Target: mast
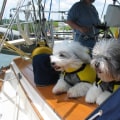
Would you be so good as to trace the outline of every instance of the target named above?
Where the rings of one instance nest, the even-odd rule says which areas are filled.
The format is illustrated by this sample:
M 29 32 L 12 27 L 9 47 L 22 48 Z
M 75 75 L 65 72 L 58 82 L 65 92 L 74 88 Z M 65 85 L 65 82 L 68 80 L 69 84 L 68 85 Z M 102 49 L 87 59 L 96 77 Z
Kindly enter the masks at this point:
M 8 0 L 3 0 L 2 9 L 1 7 L 0 16 L 0 20 L 2 20 L 3 15 L 7 1 Z

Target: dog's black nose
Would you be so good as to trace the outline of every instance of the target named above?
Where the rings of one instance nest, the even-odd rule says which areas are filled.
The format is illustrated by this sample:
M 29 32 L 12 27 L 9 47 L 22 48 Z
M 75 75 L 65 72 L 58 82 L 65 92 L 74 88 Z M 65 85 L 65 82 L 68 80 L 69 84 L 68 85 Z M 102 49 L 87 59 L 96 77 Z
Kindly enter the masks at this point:
M 54 66 L 55 64 L 55 62 L 51 62 L 51 65 Z
M 96 62 L 95 65 L 96 68 L 98 68 L 100 64 L 99 62 Z

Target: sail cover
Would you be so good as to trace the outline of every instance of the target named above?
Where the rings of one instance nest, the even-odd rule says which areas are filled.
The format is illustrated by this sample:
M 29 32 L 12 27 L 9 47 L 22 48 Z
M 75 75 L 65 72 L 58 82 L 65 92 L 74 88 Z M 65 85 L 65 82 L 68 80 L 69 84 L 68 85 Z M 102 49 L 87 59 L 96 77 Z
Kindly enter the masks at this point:
M 104 102 L 102 102 L 104 103 L 100 105 L 91 115 L 86 118 L 86 120 L 120 120 L 120 88 L 115 92 Z

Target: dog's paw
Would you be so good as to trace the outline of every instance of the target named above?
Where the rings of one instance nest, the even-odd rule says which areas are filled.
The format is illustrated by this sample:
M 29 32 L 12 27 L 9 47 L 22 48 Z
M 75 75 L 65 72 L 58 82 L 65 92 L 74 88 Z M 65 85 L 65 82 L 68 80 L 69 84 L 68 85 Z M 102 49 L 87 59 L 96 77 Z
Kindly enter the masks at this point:
M 78 92 L 73 86 L 71 89 L 70 87 L 68 91 L 67 92 L 67 97 L 70 98 L 75 98 L 79 96 L 78 93 Z
M 56 85 L 53 87 L 52 92 L 52 93 L 56 94 L 60 94 L 66 92 L 67 92 L 67 91 L 70 87 L 64 80 L 60 79 L 59 79 Z
M 52 93 L 56 94 L 60 94 L 66 92 L 67 92 L 68 88 L 67 88 L 60 86 L 56 86 L 52 89 Z
M 85 97 L 85 101 L 88 103 L 95 103 L 97 98 L 102 91 L 100 88 L 94 85 L 88 90 L 88 91 Z
M 85 97 L 85 101 L 88 103 L 95 103 L 96 101 L 96 97 L 97 99 L 96 95 L 93 94 L 93 92 L 92 87 L 87 93 Z
M 96 101 L 96 97 L 92 94 L 87 94 L 85 98 L 85 101 L 88 103 L 95 103 Z
M 82 83 L 79 83 L 72 87 L 68 90 L 67 95 L 69 98 L 73 98 L 85 96 L 87 92 L 91 86 L 91 84 L 87 83 L 83 82 L 85 83 L 80 82 Z
M 100 105 L 101 104 L 111 95 L 111 93 L 107 91 L 103 92 L 101 95 L 100 93 L 100 97 L 99 95 L 96 101 L 96 104 Z

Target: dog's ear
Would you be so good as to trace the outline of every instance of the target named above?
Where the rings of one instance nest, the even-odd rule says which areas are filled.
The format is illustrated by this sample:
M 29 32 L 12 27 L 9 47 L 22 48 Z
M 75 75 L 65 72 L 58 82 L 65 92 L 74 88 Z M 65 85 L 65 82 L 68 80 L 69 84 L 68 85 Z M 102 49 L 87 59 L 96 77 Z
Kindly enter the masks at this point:
M 83 60 L 87 62 L 85 63 L 90 63 L 91 59 L 92 58 L 89 50 L 88 49 L 85 51 L 86 53 L 84 57 L 83 58 L 85 59 Z
M 85 54 L 84 53 L 80 59 L 85 63 L 90 63 L 91 59 L 91 58 L 90 54 L 86 53 Z
M 75 46 L 78 48 L 73 50 L 75 55 L 77 56 L 77 58 L 81 60 L 85 63 L 90 63 L 91 59 L 91 57 L 89 53 L 90 53 L 89 49 L 81 45 L 77 45 L 79 46 Z

